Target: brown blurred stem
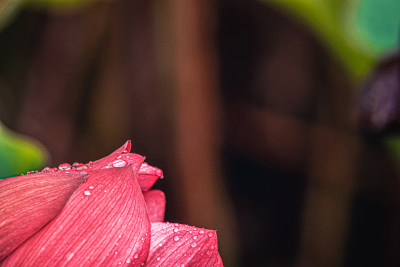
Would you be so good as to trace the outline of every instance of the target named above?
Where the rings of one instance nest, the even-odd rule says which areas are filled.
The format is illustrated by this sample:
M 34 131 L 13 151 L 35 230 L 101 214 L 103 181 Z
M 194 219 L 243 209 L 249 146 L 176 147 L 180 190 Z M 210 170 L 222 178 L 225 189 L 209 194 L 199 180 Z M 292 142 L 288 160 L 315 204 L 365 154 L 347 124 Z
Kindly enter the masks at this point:
M 175 151 L 180 173 L 179 182 L 183 196 L 182 206 L 186 223 L 206 227 L 217 228 L 222 257 L 226 266 L 234 266 L 236 246 L 232 213 L 225 190 L 223 186 L 220 157 L 221 135 L 220 120 L 220 100 L 218 94 L 217 68 L 216 64 L 215 49 L 213 45 L 213 27 L 214 1 L 199 1 L 171 0 L 170 4 L 172 20 L 173 51 L 174 75 L 176 82 L 176 128 Z

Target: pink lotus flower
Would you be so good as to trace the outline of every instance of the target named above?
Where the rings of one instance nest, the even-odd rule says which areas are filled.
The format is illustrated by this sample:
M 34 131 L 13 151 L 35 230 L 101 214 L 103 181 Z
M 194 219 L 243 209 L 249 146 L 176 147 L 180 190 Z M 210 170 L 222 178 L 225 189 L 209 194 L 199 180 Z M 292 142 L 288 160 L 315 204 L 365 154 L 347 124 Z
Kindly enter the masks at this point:
M 162 171 L 145 163 L 143 157 L 129 152 L 131 144 L 129 140 L 125 145 L 105 158 L 86 164 L 63 164 L 56 168 L 46 168 L 41 172 L 0 180 L 0 266 L 160 266 L 223 266 L 218 250 L 216 232 L 181 224 L 164 223 L 165 197 L 162 191 L 150 189 L 159 177 L 163 177 Z

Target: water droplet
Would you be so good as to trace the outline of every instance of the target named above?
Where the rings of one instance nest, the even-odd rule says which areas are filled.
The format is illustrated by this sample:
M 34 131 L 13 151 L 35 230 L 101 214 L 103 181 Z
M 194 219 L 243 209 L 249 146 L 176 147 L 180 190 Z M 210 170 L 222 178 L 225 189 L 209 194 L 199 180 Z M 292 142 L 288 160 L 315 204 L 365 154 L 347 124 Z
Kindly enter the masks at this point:
M 117 250 L 116 252 L 115 250 L 115 254 L 118 254 Z
M 178 241 L 180 239 L 179 236 L 175 236 L 174 239 L 174 241 Z
M 134 258 L 137 259 L 138 258 L 138 254 L 135 254 Z
M 128 258 L 126 261 L 127 264 L 128 262 L 128 265 L 131 261 L 132 260 Z
M 212 237 L 213 236 L 211 232 L 210 234 L 209 232 L 208 237 Z
M 157 244 L 161 247 L 162 245 L 162 243 Z
M 83 192 L 85 193 L 83 194 L 87 195 L 91 195 L 90 191 L 87 190 Z
M 42 171 L 43 172 L 54 172 L 54 170 L 53 169 L 49 167 L 45 167 Z
M 80 165 L 80 163 L 76 162 L 75 161 L 72 165 L 72 167 L 76 167 Z
M 71 169 L 71 165 L 67 163 L 63 163 L 65 164 L 60 164 L 58 167 L 59 170 L 67 170 Z
M 107 191 L 108 190 L 104 190 L 105 194 Z
M 206 254 L 209 255 L 212 253 L 209 251 L 207 251 Z
M 203 230 L 199 230 L 201 231 L 198 233 L 203 234 L 204 234 L 204 231 Z
M 197 236 L 193 236 L 193 239 L 196 240 L 199 238 Z
M 85 164 L 81 164 L 79 165 L 78 165 L 76 169 L 79 170 L 84 170 L 88 168 Z
M 182 262 L 181 267 L 185 267 L 185 264 L 183 263 Z
M 127 162 L 126 164 L 126 161 L 118 159 L 119 160 L 116 160 L 111 164 L 115 167 L 122 167 L 126 166 Z
M 89 185 L 89 189 L 93 189 L 95 187 L 91 185 L 90 187 Z
M 67 257 L 67 261 L 69 261 L 74 255 L 74 253 L 71 253 L 67 254 L 66 259 Z
M 191 247 L 196 247 L 197 244 L 195 242 L 191 244 Z
M 123 262 L 118 262 L 118 265 L 121 265 L 122 263 Z
M 160 261 L 160 257 L 156 257 L 158 258 L 155 260 Z
M 122 156 L 121 155 L 116 158 L 119 159 L 122 157 Z
M 178 228 L 175 228 L 174 231 L 175 233 L 178 232 Z

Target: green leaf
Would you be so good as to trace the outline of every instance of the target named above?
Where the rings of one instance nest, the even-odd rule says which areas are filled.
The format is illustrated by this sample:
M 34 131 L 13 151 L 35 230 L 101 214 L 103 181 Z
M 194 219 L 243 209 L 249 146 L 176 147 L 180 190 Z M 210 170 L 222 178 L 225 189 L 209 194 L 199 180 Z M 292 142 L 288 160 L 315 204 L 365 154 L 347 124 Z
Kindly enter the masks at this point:
M 400 25 L 400 0 L 354 0 L 350 2 L 348 15 L 346 26 L 348 37 L 356 43 L 364 45 L 359 48 L 366 49 L 366 53 L 380 54 L 397 47 L 399 43 Z
M 13 132 L 0 123 L 0 179 L 18 175 L 28 171 L 41 169 L 46 161 L 47 157 L 47 153 L 43 147 L 37 142 L 25 136 Z
M 343 12 L 348 6 L 349 1 L 341 0 L 262 0 L 264 3 L 271 4 L 291 14 L 301 20 L 305 25 L 309 27 L 320 40 L 328 49 L 344 66 L 355 80 L 362 78 L 370 69 L 376 59 L 376 55 L 368 54 L 361 50 L 357 44 L 353 40 L 349 39 L 343 26 L 344 16 Z

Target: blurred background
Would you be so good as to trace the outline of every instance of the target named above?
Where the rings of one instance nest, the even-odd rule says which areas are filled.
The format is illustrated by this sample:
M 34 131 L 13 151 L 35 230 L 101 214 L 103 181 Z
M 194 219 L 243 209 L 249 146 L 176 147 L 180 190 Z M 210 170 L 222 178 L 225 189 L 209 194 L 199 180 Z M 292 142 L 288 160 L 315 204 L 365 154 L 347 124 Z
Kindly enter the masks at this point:
M 166 220 L 218 230 L 220 252 L 226 266 L 400 266 L 400 135 L 400 57 L 398 51 L 400 27 L 400 2 L 396 0 L 153 0 L 0 0 L 0 176 L 4 178 L 50 165 L 54 166 L 66 162 L 86 162 L 105 156 L 129 139 L 133 141 L 133 151 L 146 156 L 148 163 L 163 168 L 166 179 L 157 182 L 156 187 L 165 191 L 167 198 Z

